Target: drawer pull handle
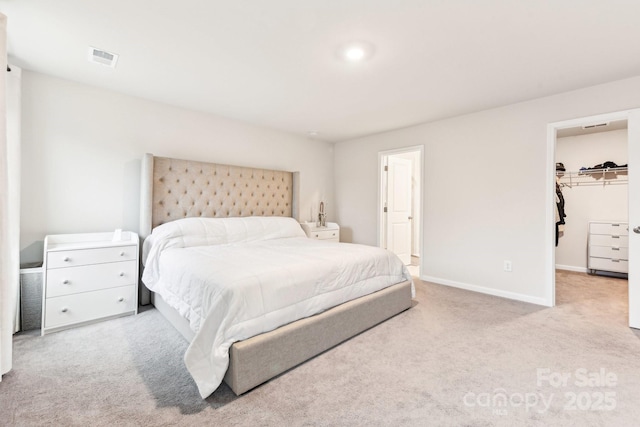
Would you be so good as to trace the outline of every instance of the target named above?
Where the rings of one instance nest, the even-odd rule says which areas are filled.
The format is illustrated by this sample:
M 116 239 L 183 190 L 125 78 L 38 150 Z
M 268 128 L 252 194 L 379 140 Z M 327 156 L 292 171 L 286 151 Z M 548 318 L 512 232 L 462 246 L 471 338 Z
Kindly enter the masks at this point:
M 616 247 L 612 247 L 611 249 L 615 251 L 619 251 L 620 249 Z
M 611 224 L 612 227 L 618 227 L 621 225 L 619 224 Z
M 120 272 L 119 276 L 122 277 L 124 276 L 124 272 Z
M 124 256 L 125 254 L 124 250 L 123 252 L 122 250 L 120 253 L 120 256 Z
M 63 280 L 62 283 L 66 285 L 67 284 L 69 284 L 69 280 L 67 279 Z
M 319 237 L 319 234 L 315 234 L 315 237 Z
M 621 260 L 615 259 L 611 259 L 611 262 L 619 263 L 620 261 Z
M 612 235 L 611 237 L 615 239 L 619 239 L 621 237 L 617 235 Z
M 64 257 L 63 260 L 64 262 L 68 262 L 70 260 L 69 257 Z
M 118 299 L 118 302 L 121 302 L 125 300 L 123 299 L 125 298 L 121 297 Z
M 69 310 L 66 308 L 67 307 L 61 309 L 62 314 L 63 313 L 65 313 Z

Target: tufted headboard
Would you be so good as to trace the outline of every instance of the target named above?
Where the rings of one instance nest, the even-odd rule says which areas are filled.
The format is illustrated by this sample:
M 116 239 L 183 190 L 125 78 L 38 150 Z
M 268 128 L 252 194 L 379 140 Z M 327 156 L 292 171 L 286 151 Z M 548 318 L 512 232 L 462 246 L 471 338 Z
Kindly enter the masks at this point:
M 151 154 L 145 154 L 142 162 L 140 234 L 143 238 L 150 234 L 153 228 L 167 222 L 187 217 L 291 216 L 298 219 L 298 201 L 299 173 L 251 168 L 159 157 L 155 157 Z

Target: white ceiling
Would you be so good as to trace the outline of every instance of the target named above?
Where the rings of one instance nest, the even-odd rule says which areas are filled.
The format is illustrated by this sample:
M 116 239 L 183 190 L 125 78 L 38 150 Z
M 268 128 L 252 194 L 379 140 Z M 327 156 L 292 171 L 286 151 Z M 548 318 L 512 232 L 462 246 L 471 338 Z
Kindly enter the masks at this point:
M 480 0 L 55 0 L 0 0 L 0 11 L 8 16 L 10 61 L 23 68 L 182 107 L 200 110 L 304 135 L 310 130 L 318 130 L 320 139 L 338 141 L 639 75 L 640 0 Z M 369 41 L 375 48 L 374 56 L 359 65 L 339 60 L 335 50 L 351 40 Z M 86 56 L 89 45 L 121 55 L 115 70 L 88 62 Z
M 587 127 L 585 128 L 581 126 L 577 127 L 562 129 L 557 130 L 556 135 L 557 138 L 561 138 L 578 136 L 590 134 L 608 132 L 612 131 L 628 129 L 628 121 L 626 120 L 621 120 L 609 122 L 605 122 L 593 123 L 594 127 Z

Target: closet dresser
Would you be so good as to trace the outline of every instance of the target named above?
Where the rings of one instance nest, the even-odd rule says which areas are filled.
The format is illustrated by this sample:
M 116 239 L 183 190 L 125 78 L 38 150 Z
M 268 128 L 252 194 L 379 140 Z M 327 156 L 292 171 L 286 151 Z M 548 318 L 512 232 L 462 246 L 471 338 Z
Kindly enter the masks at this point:
M 137 313 L 139 242 L 138 234 L 132 232 L 116 230 L 116 232 L 55 235 L 46 236 L 44 244 L 42 335 L 52 332 L 104 319 Z
M 588 269 L 591 274 L 597 271 L 604 271 L 620 273 L 628 273 L 628 223 L 624 222 L 598 221 L 590 221 L 588 228 Z

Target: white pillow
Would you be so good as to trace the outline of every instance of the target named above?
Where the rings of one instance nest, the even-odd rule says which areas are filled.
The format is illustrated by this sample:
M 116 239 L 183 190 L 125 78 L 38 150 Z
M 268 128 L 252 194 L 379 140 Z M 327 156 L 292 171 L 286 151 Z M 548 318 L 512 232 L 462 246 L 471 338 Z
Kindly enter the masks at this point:
M 153 229 L 152 233 L 144 242 L 143 259 L 146 259 L 146 255 L 154 249 L 173 247 L 185 247 L 228 244 L 252 241 L 306 236 L 300 225 L 296 220 L 290 217 L 283 217 L 271 216 L 269 217 L 204 218 L 198 217 L 186 218 L 165 223 Z
M 146 238 L 143 245 L 143 264 L 145 268 L 143 275 L 144 284 L 150 285 L 153 277 L 157 276 L 159 272 L 158 260 L 163 250 L 170 248 L 179 248 L 240 243 L 245 242 L 306 236 L 299 223 L 292 217 L 266 217 L 205 218 L 197 217 L 180 219 L 163 224 L 153 229 L 151 235 Z

